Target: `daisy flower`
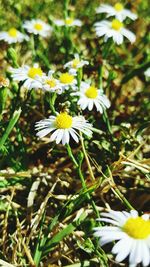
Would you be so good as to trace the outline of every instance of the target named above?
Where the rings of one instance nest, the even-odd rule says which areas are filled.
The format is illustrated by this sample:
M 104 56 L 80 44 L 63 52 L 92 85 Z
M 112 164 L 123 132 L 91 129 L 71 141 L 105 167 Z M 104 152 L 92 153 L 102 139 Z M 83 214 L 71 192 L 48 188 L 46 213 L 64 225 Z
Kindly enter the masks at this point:
M 102 90 L 101 90 L 90 84 L 85 82 L 81 82 L 80 89 L 80 91 L 71 94 L 79 96 L 78 105 L 80 106 L 82 110 L 85 110 L 87 107 L 90 112 L 94 107 L 95 106 L 98 112 L 103 113 L 103 110 L 110 107 L 110 102 L 106 95 L 103 94 Z
M 104 36 L 104 40 L 105 42 L 110 38 L 112 37 L 114 42 L 118 44 L 119 45 L 123 43 L 124 35 L 131 43 L 135 42 L 136 38 L 135 34 L 134 34 L 130 31 L 124 28 L 124 26 L 122 22 L 116 19 L 113 19 L 111 22 L 106 20 L 104 20 L 100 22 L 95 23 L 95 25 L 96 35 L 99 37 Z
M 69 68 L 69 72 L 72 73 L 76 73 L 77 71 L 77 69 L 81 68 L 85 65 L 88 65 L 89 63 L 88 61 L 82 60 L 80 59 L 78 54 L 75 54 L 75 58 L 64 65 L 64 68 Z
M 33 88 L 35 89 L 42 88 L 42 84 L 40 80 L 39 81 L 39 77 L 41 78 L 45 76 L 45 75 L 42 70 L 39 66 L 38 64 L 34 64 L 33 67 L 31 67 L 27 65 L 21 66 L 23 67 L 15 68 L 11 68 L 10 70 L 12 74 L 11 75 L 14 81 L 19 81 L 17 82 L 24 81 L 23 86 L 28 89 L 32 89 Z
M 78 19 L 74 19 L 70 17 L 67 17 L 67 18 L 63 20 L 57 19 L 54 20 L 54 24 L 57 26 L 66 26 L 70 27 L 73 26 L 77 26 L 81 27 L 82 25 L 82 21 Z
M 71 87 L 74 91 L 76 88 L 76 86 L 77 82 L 74 76 L 75 74 L 76 73 L 72 74 L 68 72 L 65 73 L 61 73 L 59 77 L 59 80 L 62 90 L 66 90 L 65 89 L 67 90 Z
M 139 216 L 137 211 L 133 210 L 129 212 L 131 213 L 125 211 L 121 212 L 111 210 L 110 212 L 106 213 L 101 213 L 101 215 L 105 217 L 98 220 L 100 221 L 112 224 L 114 226 L 106 226 L 98 227 L 94 228 L 95 232 L 95 236 L 100 237 L 100 245 L 104 245 L 108 243 L 117 240 L 119 241 L 113 246 L 112 253 L 116 254 L 116 261 L 120 262 L 124 260 L 125 258 L 129 256 L 129 263 L 131 267 L 135 266 L 140 263 L 144 266 L 149 266 L 150 262 L 150 222 L 149 215 L 147 214 Z
M 50 70 L 52 71 L 49 71 L 47 76 L 39 77 L 39 82 L 40 80 L 42 84 L 42 88 L 46 91 L 53 92 L 57 92 L 55 93 L 61 94 L 62 92 L 62 87 L 60 83 L 57 79 L 53 77 L 54 71 Z
M 137 19 L 137 15 L 133 13 L 129 10 L 124 8 L 124 7 L 121 3 L 117 3 L 113 6 L 107 4 L 103 4 L 99 6 L 96 10 L 96 13 L 106 13 L 107 15 L 107 17 L 115 16 L 118 20 L 122 21 L 127 17 L 133 20 Z
M 88 136 L 91 136 L 92 133 L 91 128 L 92 130 L 92 125 L 88 122 L 87 122 L 83 116 L 77 116 L 73 117 L 66 112 L 63 112 L 59 113 L 55 116 L 51 116 L 47 119 L 42 120 L 36 123 L 36 130 L 40 130 L 37 134 L 37 136 L 41 138 L 52 132 L 50 139 L 50 141 L 56 141 L 56 144 L 62 143 L 63 145 L 68 144 L 69 144 L 70 139 L 70 135 L 75 141 L 75 142 L 79 142 L 79 135 L 77 132 L 77 130 L 82 132 L 83 133 Z
M 29 33 L 33 33 L 35 35 L 39 35 L 43 37 L 47 37 L 50 36 L 52 29 L 52 27 L 50 25 L 39 19 L 33 19 L 30 21 L 25 21 L 25 24 L 24 22 L 23 26 Z
M 15 43 L 19 42 L 19 43 L 24 41 L 24 40 L 28 41 L 29 39 L 30 38 L 26 35 L 22 33 L 15 28 L 11 28 L 7 31 L 4 31 L 0 32 L 0 40 L 3 40 L 9 44 Z

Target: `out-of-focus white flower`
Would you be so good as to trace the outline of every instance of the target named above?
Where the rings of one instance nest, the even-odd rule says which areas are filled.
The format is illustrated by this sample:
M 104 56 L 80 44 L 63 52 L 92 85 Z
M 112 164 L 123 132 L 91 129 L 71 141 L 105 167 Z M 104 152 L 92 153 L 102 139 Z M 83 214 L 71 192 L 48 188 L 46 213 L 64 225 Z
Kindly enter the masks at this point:
M 90 84 L 85 82 L 81 82 L 80 89 L 80 91 L 71 94 L 79 96 L 78 105 L 82 108 L 80 109 L 85 110 L 87 107 L 90 112 L 94 107 L 95 106 L 98 112 L 103 113 L 104 109 L 109 108 L 110 106 L 110 102 L 106 95 L 103 94 L 102 90 L 101 90 Z
M 88 65 L 89 63 L 90 62 L 80 59 L 78 54 L 75 54 L 75 58 L 72 60 L 68 62 L 64 65 L 64 68 L 69 68 L 69 72 L 72 73 L 76 73 L 78 69 L 83 67 L 84 65 Z
M 134 34 L 130 31 L 124 28 L 124 26 L 122 22 L 116 19 L 115 19 L 110 22 L 111 21 L 104 20 L 100 22 L 95 23 L 95 25 L 96 35 L 99 37 L 104 36 L 104 40 L 105 42 L 110 38 L 112 37 L 114 42 L 118 44 L 119 45 L 123 43 L 124 37 L 125 36 L 131 43 L 135 42 L 136 38 L 135 34 Z
M 75 74 L 76 73 L 72 74 L 68 72 L 64 73 L 61 73 L 59 77 L 59 81 L 61 85 L 63 91 L 64 90 L 66 89 L 67 91 L 71 86 L 72 90 L 75 90 L 76 88 L 77 81 L 74 76 Z
M 24 81 L 23 86 L 28 89 L 32 89 L 33 88 L 35 89 L 42 88 L 42 84 L 39 78 L 39 77 L 41 78 L 45 76 L 45 75 L 42 70 L 39 66 L 38 64 L 34 64 L 33 67 L 31 67 L 27 65 L 21 66 L 23 67 L 15 68 L 11 68 L 10 70 L 12 74 L 11 75 L 14 81 L 19 81 L 17 82 Z
M 139 216 L 137 211 L 133 210 L 129 212 L 131 213 L 125 211 L 121 212 L 111 210 L 109 213 L 101 213 L 101 215 L 105 217 L 98 220 L 100 221 L 112 224 L 114 226 L 103 226 L 94 228 L 95 232 L 95 236 L 100 237 L 100 245 L 104 245 L 115 240 L 119 240 L 114 246 L 111 253 L 117 254 L 116 261 L 120 262 L 124 260 L 125 258 L 129 256 L 129 266 L 135 266 L 141 262 L 144 267 L 149 266 L 150 262 L 150 222 L 149 215 L 147 214 Z
M 50 139 L 50 141 L 56 141 L 56 145 L 62 142 L 63 145 L 68 144 L 69 144 L 70 139 L 70 135 L 77 143 L 79 140 L 79 135 L 77 131 L 81 131 L 83 133 L 88 136 L 92 136 L 92 125 L 88 122 L 87 122 L 83 116 L 77 116 L 73 117 L 71 116 L 66 112 L 62 112 L 57 114 L 57 116 L 51 116 L 47 119 L 42 120 L 36 123 L 36 130 L 38 130 L 37 136 L 41 138 L 47 135 L 52 132 Z
M 19 43 L 24 41 L 24 40 L 28 41 L 29 39 L 30 38 L 26 35 L 22 33 L 15 28 L 11 28 L 7 31 L 4 31 L 0 32 L 0 40 L 3 40 L 9 44 L 15 43 L 19 42 Z
M 150 78 L 150 66 L 144 73 L 147 78 Z
M 133 13 L 129 10 L 124 8 L 124 7 L 121 3 L 117 3 L 113 6 L 107 4 L 103 4 L 99 6 L 96 10 L 96 13 L 106 13 L 107 15 L 107 17 L 115 16 L 118 20 L 122 21 L 127 17 L 128 17 L 133 20 L 137 19 L 137 15 Z
M 39 19 L 33 19 L 30 21 L 25 21 L 23 25 L 23 27 L 30 33 L 34 33 L 32 34 L 43 36 L 41 37 L 46 37 L 50 36 L 50 35 L 52 31 L 52 27 L 50 25 Z
M 67 26 L 69 27 L 73 26 L 77 26 L 81 27 L 82 25 L 82 21 L 78 19 L 74 19 L 70 17 L 66 18 L 65 20 L 57 19 L 54 20 L 54 24 L 58 26 Z
M 55 92 L 59 94 L 63 93 L 62 92 L 62 87 L 58 79 L 57 79 L 53 77 L 54 71 L 50 70 L 52 71 L 49 71 L 47 76 L 39 77 L 39 80 L 42 84 L 42 89 L 44 89 L 46 91 L 51 92 Z

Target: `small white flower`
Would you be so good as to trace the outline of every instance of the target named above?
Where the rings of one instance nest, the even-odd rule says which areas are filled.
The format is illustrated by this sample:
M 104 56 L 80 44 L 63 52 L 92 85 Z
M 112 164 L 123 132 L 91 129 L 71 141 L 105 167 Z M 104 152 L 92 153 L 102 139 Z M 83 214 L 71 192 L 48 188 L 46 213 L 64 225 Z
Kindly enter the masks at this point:
M 25 21 L 25 24 L 24 22 L 23 27 L 30 33 L 34 33 L 32 34 L 43 36 L 41 37 L 46 37 L 50 36 L 50 35 L 52 31 L 52 27 L 50 25 L 39 19 L 33 19 L 30 21 Z
M 147 78 L 150 78 L 150 66 L 144 73 Z
M 107 17 L 115 16 L 118 20 L 122 21 L 127 17 L 128 17 L 133 20 L 137 19 L 137 15 L 133 13 L 129 10 L 124 8 L 124 7 L 121 3 L 117 3 L 113 6 L 111 6 L 107 4 L 103 4 L 99 6 L 96 10 L 96 13 L 106 13 L 107 15 Z
M 40 130 L 37 134 L 37 136 L 41 138 L 47 135 L 52 132 L 50 139 L 50 141 L 56 141 L 56 145 L 62 142 L 63 145 L 68 144 L 70 140 L 70 136 L 76 141 L 74 142 L 79 142 L 79 135 L 77 132 L 77 130 L 82 132 L 83 133 L 88 136 L 91 136 L 92 133 L 91 128 L 92 130 L 92 125 L 86 121 L 84 117 L 82 116 L 77 116 L 73 117 L 69 115 L 69 114 L 65 112 L 62 112 L 57 114 L 57 116 L 51 116 L 47 119 L 42 120 L 36 123 L 36 130 Z
M 64 68 L 69 68 L 69 72 L 72 73 L 76 73 L 77 71 L 77 69 L 81 68 L 85 65 L 88 65 L 89 63 L 88 61 L 82 60 L 80 59 L 78 54 L 75 54 L 75 58 L 64 65 Z
M 57 92 L 55 93 L 61 94 L 62 92 L 62 87 L 58 79 L 57 79 L 53 77 L 54 71 L 50 70 L 52 71 L 49 71 L 47 76 L 39 77 L 38 79 L 42 84 L 42 89 L 46 91 L 53 92 Z
M 76 74 L 74 73 L 72 74 L 68 72 L 64 73 L 61 73 L 59 77 L 59 80 L 62 90 L 68 90 L 71 86 L 72 90 L 73 90 L 77 89 L 76 88 L 77 81 L 74 76 Z
M 24 40 L 28 41 L 29 39 L 30 38 L 26 35 L 22 33 L 16 29 L 15 28 L 10 28 L 8 31 L 4 31 L 0 32 L 0 40 L 3 40 L 9 44 L 15 43 L 19 42 L 19 43 L 24 41 Z
M 45 76 L 45 75 L 41 69 L 38 64 L 34 64 L 33 67 L 31 67 L 27 65 L 21 66 L 23 67 L 15 68 L 11 68 L 10 70 L 12 74 L 13 75 L 11 75 L 14 81 L 19 81 L 17 82 L 24 81 L 23 86 L 28 89 L 30 89 L 34 88 L 35 89 L 42 88 L 42 84 L 39 78 L 39 77 L 41 78 Z
M 110 38 L 112 37 L 114 42 L 118 44 L 119 45 L 123 43 L 124 35 L 131 43 L 135 42 L 136 38 L 135 34 L 134 34 L 130 31 L 124 28 L 124 26 L 122 22 L 116 19 L 115 19 L 110 22 L 111 21 L 104 20 L 100 22 L 95 23 L 95 25 L 96 35 L 99 37 L 104 36 L 104 40 L 105 42 Z
M 129 213 L 125 211 L 121 212 L 111 210 L 109 213 L 101 213 L 101 215 L 105 217 L 98 220 L 100 221 L 112 224 L 114 226 L 106 226 L 98 227 L 94 228 L 95 232 L 95 236 L 100 237 L 100 245 L 104 245 L 108 243 L 117 240 L 119 241 L 113 246 L 112 253 L 117 254 L 116 261 L 120 262 L 129 256 L 129 266 L 135 266 L 141 262 L 144 267 L 149 266 L 150 262 L 150 221 L 148 213 L 140 217 L 137 211 L 133 210 Z
M 54 20 L 54 24 L 57 26 L 69 26 L 67 27 L 77 26 L 81 27 L 82 25 L 82 24 L 81 20 L 77 19 L 74 19 L 70 17 L 66 18 L 65 20 L 57 19 Z
M 110 102 L 106 95 L 103 94 L 102 90 L 98 89 L 94 86 L 89 84 L 90 83 L 81 82 L 80 89 L 80 91 L 71 94 L 79 96 L 78 105 L 82 108 L 80 109 L 85 110 L 87 107 L 90 112 L 94 107 L 95 106 L 98 112 L 103 113 L 104 109 L 109 108 L 110 106 Z

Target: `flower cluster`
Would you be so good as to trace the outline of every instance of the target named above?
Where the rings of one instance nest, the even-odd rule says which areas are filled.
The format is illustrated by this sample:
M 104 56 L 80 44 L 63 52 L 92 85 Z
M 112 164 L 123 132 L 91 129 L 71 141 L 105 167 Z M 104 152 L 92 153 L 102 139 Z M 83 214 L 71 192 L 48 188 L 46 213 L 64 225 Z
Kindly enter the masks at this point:
M 32 19 L 32 20 L 24 22 L 22 27 L 30 34 L 38 35 L 44 38 L 46 38 L 50 36 L 52 32 L 53 29 L 52 28 L 49 24 L 40 19 Z M 3 40 L 9 44 L 15 43 L 19 42 L 18 43 L 25 41 L 24 40 L 28 41 L 31 39 L 26 34 L 22 33 L 15 28 L 11 28 L 7 31 L 4 31 L 0 32 L 0 40 Z M 54 20 L 54 24 L 57 26 L 65 26 L 69 27 L 74 26 L 82 26 L 82 22 L 80 20 L 67 17 L 65 20 L 58 20 L 60 19 Z
M 118 44 L 119 45 L 123 43 L 123 40 L 125 36 L 131 43 L 135 42 L 136 36 L 131 31 L 127 30 L 124 26 L 124 22 L 123 22 L 127 17 L 131 19 L 131 20 L 135 20 L 137 17 L 135 14 L 123 7 L 124 6 L 120 3 L 116 3 L 113 7 L 109 5 L 105 4 L 103 4 L 99 7 L 96 10 L 97 13 L 106 13 L 108 18 L 113 16 L 116 17 L 111 20 L 112 21 L 104 20 L 103 20 L 94 24 L 95 28 L 96 34 L 98 37 L 104 36 L 104 40 L 105 42 L 110 38 L 112 38 L 114 42 Z
M 85 60 L 80 59 L 79 55 L 75 54 L 75 58 L 70 61 L 64 65 L 64 69 L 68 68 L 68 72 L 64 72 L 57 75 L 53 70 L 49 70 L 48 74 L 44 73 L 40 66 L 37 63 L 32 66 L 25 65 L 21 67 L 17 68 L 12 68 L 10 69 L 13 80 L 18 82 L 22 82 L 22 86 L 28 90 L 35 89 L 42 89 L 42 90 L 50 93 L 63 94 L 65 90 L 70 90 L 71 92 L 70 96 L 75 96 L 78 98 L 76 100 L 82 111 L 83 110 L 88 109 L 90 112 L 95 106 L 98 112 L 102 113 L 105 109 L 110 107 L 110 102 L 106 95 L 92 83 L 92 84 L 81 81 L 80 87 L 77 86 L 77 75 L 78 69 L 81 69 L 85 65 L 89 64 L 89 62 Z M 70 140 L 70 135 L 77 143 L 79 139 L 79 133 L 78 135 L 77 130 L 87 135 L 87 136 L 91 136 L 92 130 L 92 125 L 86 121 L 83 116 L 77 116 L 73 117 L 66 112 L 57 113 L 57 116 L 50 116 L 49 119 L 45 119 L 41 121 L 36 123 L 36 130 L 38 130 L 37 136 L 41 138 L 52 132 L 53 132 L 50 138 L 50 142 L 55 140 L 58 145 L 61 141 L 63 145 L 68 144 Z

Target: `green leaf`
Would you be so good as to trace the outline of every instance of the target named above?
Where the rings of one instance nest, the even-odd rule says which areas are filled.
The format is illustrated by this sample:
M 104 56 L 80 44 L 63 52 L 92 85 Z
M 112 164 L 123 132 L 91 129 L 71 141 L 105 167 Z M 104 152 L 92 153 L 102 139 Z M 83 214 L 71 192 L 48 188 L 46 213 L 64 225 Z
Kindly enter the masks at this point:
M 7 139 L 13 128 L 17 122 L 20 116 L 21 112 L 21 108 L 20 108 L 14 112 L 11 119 L 10 120 L 5 132 L 0 141 L 0 150 L 2 149 Z
M 40 249 L 44 250 L 44 255 L 46 255 L 52 250 L 54 246 L 58 244 L 59 242 L 63 240 L 63 238 L 64 238 L 73 232 L 82 222 L 83 221 L 84 221 L 87 216 L 87 213 L 85 212 L 83 212 L 78 219 L 71 223 L 65 228 L 63 229 L 58 233 L 50 240 L 48 241 L 44 247 Z

